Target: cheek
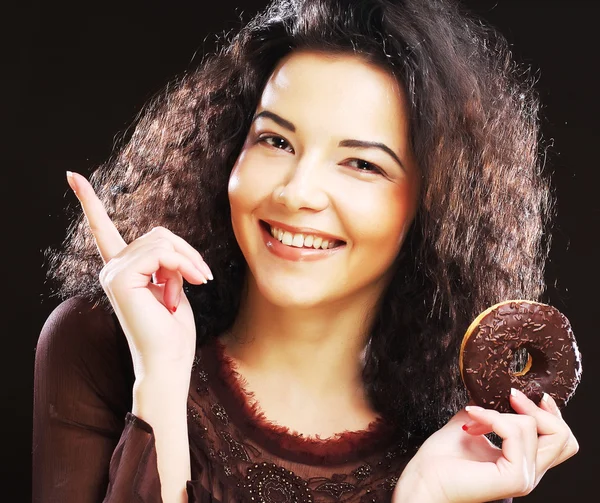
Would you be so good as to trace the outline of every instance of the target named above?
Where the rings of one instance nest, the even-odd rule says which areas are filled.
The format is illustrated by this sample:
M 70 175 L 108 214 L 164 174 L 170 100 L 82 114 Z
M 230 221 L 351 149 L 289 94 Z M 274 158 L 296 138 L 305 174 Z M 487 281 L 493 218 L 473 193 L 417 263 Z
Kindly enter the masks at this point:
M 228 188 L 228 195 L 231 213 L 231 218 L 235 228 L 235 223 L 237 220 L 240 213 L 240 209 L 244 206 L 243 201 L 243 185 L 241 182 L 239 170 L 236 163 L 229 178 Z
M 359 196 L 348 198 L 348 211 L 344 212 L 348 217 L 346 221 L 348 232 L 359 247 L 368 247 L 371 252 L 376 251 L 379 256 L 389 255 L 394 258 L 398 252 L 413 219 L 415 211 L 415 199 L 409 183 L 400 186 L 386 187 L 379 190 L 365 191 Z
M 265 188 L 264 179 L 260 174 L 254 173 L 252 169 L 247 155 L 241 154 L 233 168 L 229 181 L 228 188 L 228 193 L 233 219 L 237 218 L 239 210 L 247 210 L 255 206 L 262 196 Z
M 228 196 L 229 200 L 232 226 L 234 233 L 239 244 L 244 248 L 244 239 L 242 233 L 244 217 L 247 216 L 253 205 L 252 196 L 252 192 L 249 188 L 243 168 L 243 164 L 238 159 L 231 173 L 228 185 Z
M 236 207 L 253 208 L 270 198 L 274 189 L 282 181 L 276 178 L 278 170 L 274 170 L 271 166 L 257 155 L 253 153 L 253 148 L 241 153 L 236 162 L 233 169 L 229 180 L 228 191 L 230 203 L 232 207 Z
M 234 167 L 230 176 L 228 187 L 228 194 L 230 209 L 232 228 L 237 241 L 245 256 L 248 254 L 251 247 L 249 240 L 249 230 L 251 223 L 252 211 L 256 207 L 256 203 L 252 189 L 248 183 L 248 178 L 242 165 L 238 161 Z

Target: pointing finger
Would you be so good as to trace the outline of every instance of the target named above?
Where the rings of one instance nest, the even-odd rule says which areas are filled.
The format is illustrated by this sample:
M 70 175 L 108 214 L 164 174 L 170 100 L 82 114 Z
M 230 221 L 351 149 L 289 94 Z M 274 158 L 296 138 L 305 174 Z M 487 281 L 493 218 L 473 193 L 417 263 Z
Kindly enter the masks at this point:
M 79 200 L 98 249 L 105 264 L 121 251 L 127 244 L 123 239 L 115 226 L 107 214 L 103 204 L 97 196 L 92 186 L 82 175 L 72 172 L 67 172 L 67 180 L 71 188 Z

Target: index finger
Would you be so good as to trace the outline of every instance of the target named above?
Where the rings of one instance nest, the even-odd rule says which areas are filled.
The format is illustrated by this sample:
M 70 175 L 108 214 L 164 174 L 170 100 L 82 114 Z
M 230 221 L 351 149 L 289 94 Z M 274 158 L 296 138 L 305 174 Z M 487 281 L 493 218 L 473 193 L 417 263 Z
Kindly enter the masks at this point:
M 103 204 L 97 196 L 93 188 L 86 178 L 78 173 L 67 171 L 67 181 L 77 197 L 80 203 L 102 259 L 106 263 L 128 245 L 123 239 L 108 215 Z

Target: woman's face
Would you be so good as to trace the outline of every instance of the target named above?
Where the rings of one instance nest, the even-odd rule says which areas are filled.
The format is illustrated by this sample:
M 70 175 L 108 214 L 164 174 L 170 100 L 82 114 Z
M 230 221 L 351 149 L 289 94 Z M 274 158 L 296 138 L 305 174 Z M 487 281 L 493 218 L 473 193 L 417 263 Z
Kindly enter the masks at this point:
M 250 271 L 250 287 L 254 284 L 262 295 L 275 305 L 307 307 L 354 299 L 359 301 L 379 298 L 389 279 L 390 270 L 416 211 L 419 177 L 409 142 L 408 113 L 403 93 L 395 79 L 379 68 L 351 55 L 328 55 L 312 52 L 296 52 L 282 60 L 266 84 L 244 145 L 232 171 L 228 187 L 233 229 Z

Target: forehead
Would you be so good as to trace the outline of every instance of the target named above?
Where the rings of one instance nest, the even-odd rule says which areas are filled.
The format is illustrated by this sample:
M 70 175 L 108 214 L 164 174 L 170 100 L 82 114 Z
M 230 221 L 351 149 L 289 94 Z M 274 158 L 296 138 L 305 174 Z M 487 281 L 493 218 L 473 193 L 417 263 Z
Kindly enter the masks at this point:
M 390 73 L 358 56 L 347 54 L 330 54 L 306 51 L 293 53 L 282 60 L 271 75 L 263 91 L 258 108 L 272 111 L 295 123 L 307 121 L 314 125 L 335 126 L 342 134 L 344 129 L 354 129 L 358 133 L 367 133 L 393 135 L 404 132 L 407 127 L 407 117 L 404 93 L 398 82 Z

